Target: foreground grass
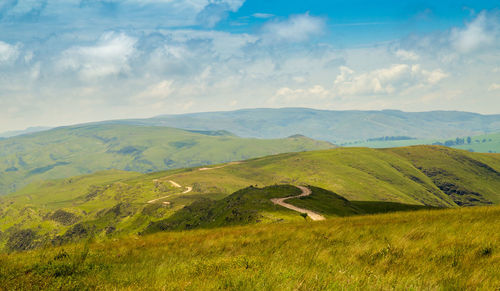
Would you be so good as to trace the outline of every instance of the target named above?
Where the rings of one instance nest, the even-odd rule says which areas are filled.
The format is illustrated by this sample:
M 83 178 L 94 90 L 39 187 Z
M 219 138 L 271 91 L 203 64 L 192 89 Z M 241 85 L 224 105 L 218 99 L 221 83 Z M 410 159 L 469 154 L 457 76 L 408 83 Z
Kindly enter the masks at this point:
M 288 290 L 337 289 L 396 289 L 400 290 L 431 289 L 485 289 L 494 290 L 500 288 L 500 206 L 475 208 L 408 212 L 332 219 L 325 221 L 223 228 L 219 229 L 164 233 L 141 237 L 131 236 L 117 240 L 75 245 L 29 252 L 0 255 L 0 287 L 6 290 L 21 289 L 126 289 L 130 290 L 145 289 L 161 290 L 182 289 L 194 290 L 205 289 L 236 289 L 240 290 L 259 289 Z

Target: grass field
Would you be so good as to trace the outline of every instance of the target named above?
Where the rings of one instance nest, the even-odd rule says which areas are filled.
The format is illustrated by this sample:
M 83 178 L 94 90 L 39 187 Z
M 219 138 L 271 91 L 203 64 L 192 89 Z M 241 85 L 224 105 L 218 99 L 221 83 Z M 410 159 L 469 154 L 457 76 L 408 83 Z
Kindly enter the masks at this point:
M 218 290 L 222 289 L 241 290 L 356 290 L 366 289 L 379 290 L 497 290 L 500 286 L 500 223 L 500 206 L 440 210 L 425 210 L 389 214 L 334 218 L 321 222 L 300 222 L 161 233 L 144 236 L 124 236 L 118 239 L 96 241 L 20 253 L 0 254 L 0 289 L 8 290 L 87 289 L 112 290 Z

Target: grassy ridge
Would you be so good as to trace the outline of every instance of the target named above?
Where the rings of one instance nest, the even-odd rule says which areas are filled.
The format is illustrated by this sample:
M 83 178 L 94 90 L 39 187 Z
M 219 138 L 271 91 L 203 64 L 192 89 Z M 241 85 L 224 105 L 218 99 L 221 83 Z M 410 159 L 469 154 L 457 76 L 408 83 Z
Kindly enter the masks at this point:
M 19 289 L 83 289 L 87 288 L 105 290 L 127 289 L 172 290 L 210 290 L 227 289 L 250 290 L 336 290 L 340 289 L 453 290 L 494 290 L 500 288 L 500 236 L 498 220 L 500 208 L 495 206 L 413 212 L 331 219 L 315 223 L 299 222 L 291 224 L 275 224 L 156 234 L 144 237 L 130 236 L 120 239 L 12 254 L 0 254 L 0 286 L 8 290 Z
M 212 164 L 287 152 L 333 148 L 333 144 L 313 140 L 303 137 L 267 140 L 239 138 L 225 131 L 188 131 L 163 127 L 151 127 L 114 124 L 116 125 L 92 125 L 65 127 L 37 133 L 15 137 L 0 141 L 0 194 L 13 192 L 34 181 L 61 178 L 91 173 L 99 170 L 116 169 L 146 173 L 160 170 Z

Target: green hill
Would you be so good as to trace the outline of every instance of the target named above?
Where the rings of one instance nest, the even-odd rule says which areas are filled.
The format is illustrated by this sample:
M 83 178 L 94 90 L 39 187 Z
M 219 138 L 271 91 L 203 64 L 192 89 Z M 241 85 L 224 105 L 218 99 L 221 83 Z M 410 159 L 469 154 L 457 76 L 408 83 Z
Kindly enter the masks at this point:
M 297 192 L 296 187 L 272 185 L 310 185 L 313 195 L 297 199 L 290 199 L 289 203 L 317 212 L 327 217 L 365 214 L 392 211 L 419 209 L 423 206 L 449 207 L 500 204 L 500 155 L 474 153 L 437 146 L 416 146 L 393 149 L 341 148 L 328 150 L 282 154 L 233 163 L 203 167 L 187 168 L 144 174 L 115 170 L 56 180 L 35 182 L 17 192 L 0 198 L 0 244 L 6 245 L 12 239 L 19 238 L 22 243 L 27 235 L 24 231 L 28 229 L 34 231 L 27 236 L 29 244 L 12 244 L 22 249 L 49 243 L 58 244 L 80 239 L 93 233 L 99 238 L 113 237 L 142 232 L 148 227 L 160 221 L 166 222 L 166 228 L 160 225 L 159 229 L 183 229 L 253 223 L 264 223 L 303 220 L 296 212 L 271 204 L 268 199 L 292 195 Z
M 240 138 L 224 131 L 189 131 L 163 127 L 153 127 L 122 125 L 84 125 L 61 128 L 0 140 L 0 194 L 12 192 L 31 182 L 49 179 L 61 178 L 90 173 L 101 170 L 116 169 L 146 173 L 160 170 L 212 164 L 246 159 L 255 157 L 287 152 L 333 148 L 333 144 L 312 140 L 305 137 L 297 137 L 271 140 Z

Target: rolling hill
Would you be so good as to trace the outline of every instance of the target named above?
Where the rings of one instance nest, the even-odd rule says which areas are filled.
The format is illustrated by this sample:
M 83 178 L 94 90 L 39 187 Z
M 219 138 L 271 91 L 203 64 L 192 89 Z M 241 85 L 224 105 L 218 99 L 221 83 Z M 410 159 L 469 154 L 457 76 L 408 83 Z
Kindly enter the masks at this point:
M 46 179 L 61 178 L 90 173 L 101 170 L 114 169 L 143 172 L 143 173 L 175 168 L 213 164 L 245 159 L 279 153 L 333 148 L 335 146 L 327 142 L 316 141 L 302 136 L 271 140 L 240 138 L 225 131 L 189 131 L 163 127 L 151 127 L 113 124 L 115 125 L 86 125 L 66 127 L 0 140 L 0 194 L 12 192 L 31 182 Z
M 166 115 L 145 119 L 106 121 L 105 123 L 165 126 L 187 129 L 216 130 L 226 130 L 242 137 L 274 138 L 285 137 L 295 134 L 302 134 L 314 139 L 329 141 L 338 144 L 348 141 L 363 140 L 385 136 L 408 136 L 419 139 L 442 138 L 453 138 L 460 136 L 475 135 L 500 131 L 500 115 L 484 115 L 473 113 L 452 111 L 404 112 L 396 110 L 368 111 L 342 111 L 320 110 L 304 108 L 284 108 L 278 109 L 263 108 L 259 109 L 247 109 L 223 112 L 212 112 L 171 115 Z
M 57 180 L 35 182 L 17 192 L 0 198 L 0 244 L 26 248 L 48 244 L 59 244 L 81 239 L 92 234 L 99 238 L 115 237 L 140 232 L 160 222 L 158 229 L 186 229 L 202 227 L 214 227 L 252 223 L 271 223 L 304 220 L 297 212 L 272 204 L 269 199 L 297 194 L 297 189 L 288 185 L 308 185 L 313 191 L 312 195 L 298 199 L 290 199 L 289 203 L 317 212 L 327 217 L 356 215 L 382 212 L 419 209 L 425 206 L 436 208 L 500 204 L 500 155 L 475 153 L 438 146 L 417 146 L 412 147 L 388 149 L 346 148 L 281 154 L 232 163 L 203 167 L 186 168 L 145 174 L 114 170 Z M 26 237 L 30 243 L 24 244 Z

